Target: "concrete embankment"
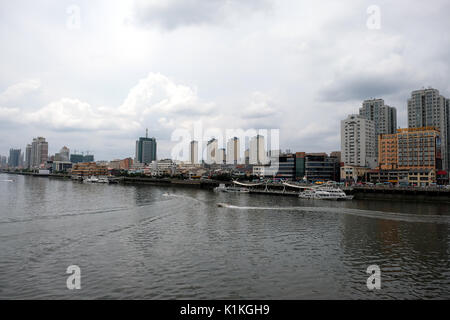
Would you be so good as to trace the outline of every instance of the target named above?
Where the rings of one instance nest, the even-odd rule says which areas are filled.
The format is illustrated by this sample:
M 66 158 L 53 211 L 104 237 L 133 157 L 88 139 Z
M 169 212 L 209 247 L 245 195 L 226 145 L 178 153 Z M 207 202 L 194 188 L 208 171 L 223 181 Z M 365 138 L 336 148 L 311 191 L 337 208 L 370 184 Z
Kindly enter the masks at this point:
M 399 188 L 401 187 L 348 187 L 343 189 L 347 194 L 354 195 L 354 199 L 371 199 L 384 200 L 407 201 L 430 202 L 450 202 L 450 190 L 442 188 L 438 188 L 426 187 L 422 188 L 416 187 L 415 188 L 409 187 Z

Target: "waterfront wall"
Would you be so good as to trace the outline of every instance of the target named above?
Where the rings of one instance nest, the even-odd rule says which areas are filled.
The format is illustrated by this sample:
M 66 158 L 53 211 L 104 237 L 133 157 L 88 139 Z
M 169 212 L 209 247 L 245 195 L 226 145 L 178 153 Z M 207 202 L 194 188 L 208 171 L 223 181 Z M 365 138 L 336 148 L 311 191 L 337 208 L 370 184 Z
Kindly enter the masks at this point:
M 408 201 L 431 202 L 450 202 L 450 190 L 439 188 L 409 188 L 387 187 L 348 187 L 343 190 L 348 194 L 354 195 L 354 199 L 370 199 L 387 200 Z

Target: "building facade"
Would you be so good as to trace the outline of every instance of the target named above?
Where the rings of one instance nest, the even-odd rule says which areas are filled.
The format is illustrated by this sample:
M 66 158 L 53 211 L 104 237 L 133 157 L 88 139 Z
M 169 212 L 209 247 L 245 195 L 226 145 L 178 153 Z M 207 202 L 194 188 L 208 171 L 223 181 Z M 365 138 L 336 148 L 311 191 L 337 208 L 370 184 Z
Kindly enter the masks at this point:
M 47 143 L 44 137 L 38 137 L 33 139 L 33 141 L 31 145 L 31 155 L 30 159 L 31 167 L 35 168 L 39 168 L 39 167 L 47 162 L 48 158 L 48 141 Z
M 371 120 L 369 120 L 360 115 L 351 114 L 346 119 L 341 121 L 341 145 L 342 159 L 345 165 L 374 168 L 376 167 L 377 161 L 375 147 L 376 146 L 375 139 L 375 123 Z
M 218 160 L 218 140 L 214 138 L 213 138 L 207 142 L 207 150 L 206 148 L 207 154 L 207 164 L 216 164 Z
M 25 156 L 25 160 L 24 167 L 27 169 L 31 168 L 32 158 L 32 148 L 31 144 L 27 144 L 26 149 Z
M 434 127 L 440 131 L 440 134 L 442 146 L 441 147 L 443 168 L 448 171 L 450 167 L 450 159 L 449 154 L 450 150 L 449 129 L 449 105 L 448 100 L 441 95 L 437 89 L 430 88 L 426 89 L 416 90 L 411 93 L 411 97 L 408 101 L 408 128 Z
M 397 112 L 396 108 L 385 105 L 384 100 L 382 99 L 372 99 L 363 101 L 362 106 L 359 110 L 359 114 L 365 118 L 374 122 L 375 130 L 375 156 L 378 157 L 378 141 L 377 137 L 381 134 L 393 134 L 396 132 L 397 124 Z
M 140 137 L 136 142 L 136 148 L 135 161 L 140 163 L 149 164 L 153 161 L 157 161 L 157 143 L 155 138 L 148 138 L 148 134 L 146 134 L 146 137 Z
M 295 156 L 296 167 L 295 168 L 295 175 L 297 180 L 302 180 L 302 179 L 314 182 L 317 181 L 340 181 L 340 155 L 336 153 L 329 156 L 325 153 L 313 153 L 297 152 Z
M 227 152 L 226 156 L 227 164 L 232 164 L 236 165 L 240 163 L 240 143 L 239 138 L 235 137 L 234 137 L 227 142 Z
M 94 162 L 87 162 L 85 163 L 79 163 L 73 164 L 72 169 L 72 175 L 79 176 L 105 176 L 109 174 L 107 166 L 99 165 L 98 165 Z
M 190 142 L 190 163 L 193 164 L 197 164 L 199 163 L 198 152 L 198 141 L 193 140 L 193 141 Z
M 19 167 L 20 163 L 21 149 L 10 149 L 9 153 L 8 166 L 8 167 L 12 168 L 16 168 Z
M 251 138 L 249 146 L 249 163 L 253 165 L 262 165 L 267 164 L 268 160 L 267 161 L 266 151 L 265 140 L 264 136 L 260 135 Z

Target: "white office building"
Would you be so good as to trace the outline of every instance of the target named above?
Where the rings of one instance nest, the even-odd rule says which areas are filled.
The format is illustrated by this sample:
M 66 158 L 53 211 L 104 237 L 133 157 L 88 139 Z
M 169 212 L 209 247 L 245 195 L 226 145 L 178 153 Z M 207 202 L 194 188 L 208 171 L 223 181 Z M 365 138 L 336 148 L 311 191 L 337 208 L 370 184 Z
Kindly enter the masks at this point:
M 249 163 L 255 165 L 267 164 L 267 162 L 266 149 L 264 136 L 260 135 L 258 135 L 250 139 L 249 154 Z
M 190 163 L 193 164 L 197 164 L 199 163 L 198 156 L 198 141 L 194 141 L 194 140 L 190 142 Z
M 235 137 L 234 137 L 227 142 L 227 149 L 226 160 L 227 164 L 239 164 L 241 160 L 240 159 L 240 143 L 239 138 Z
M 207 164 L 214 164 L 218 163 L 218 140 L 214 138 L 207 142 L 207 157 L 206 155 L 207 161 L 206 159 Z
M 341 121 L 341 145 L 342 159 L 345 165 L 374 168 L 377 166 L 375 135 L 375 122 L 367 119 L 361 115 L 351 114 L 346 119 Z

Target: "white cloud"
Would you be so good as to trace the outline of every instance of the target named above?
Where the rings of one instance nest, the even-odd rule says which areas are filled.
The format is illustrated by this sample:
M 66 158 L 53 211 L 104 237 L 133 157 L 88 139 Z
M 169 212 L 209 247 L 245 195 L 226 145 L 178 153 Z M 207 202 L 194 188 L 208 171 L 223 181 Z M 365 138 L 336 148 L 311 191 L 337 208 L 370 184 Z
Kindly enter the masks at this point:
M 19 99 L 30 93 L 37 91 L 41 86 L 40 79 L 29 79 L 7 87 L 0 95 L 0 106 L 5 106 L 15 102 Z

